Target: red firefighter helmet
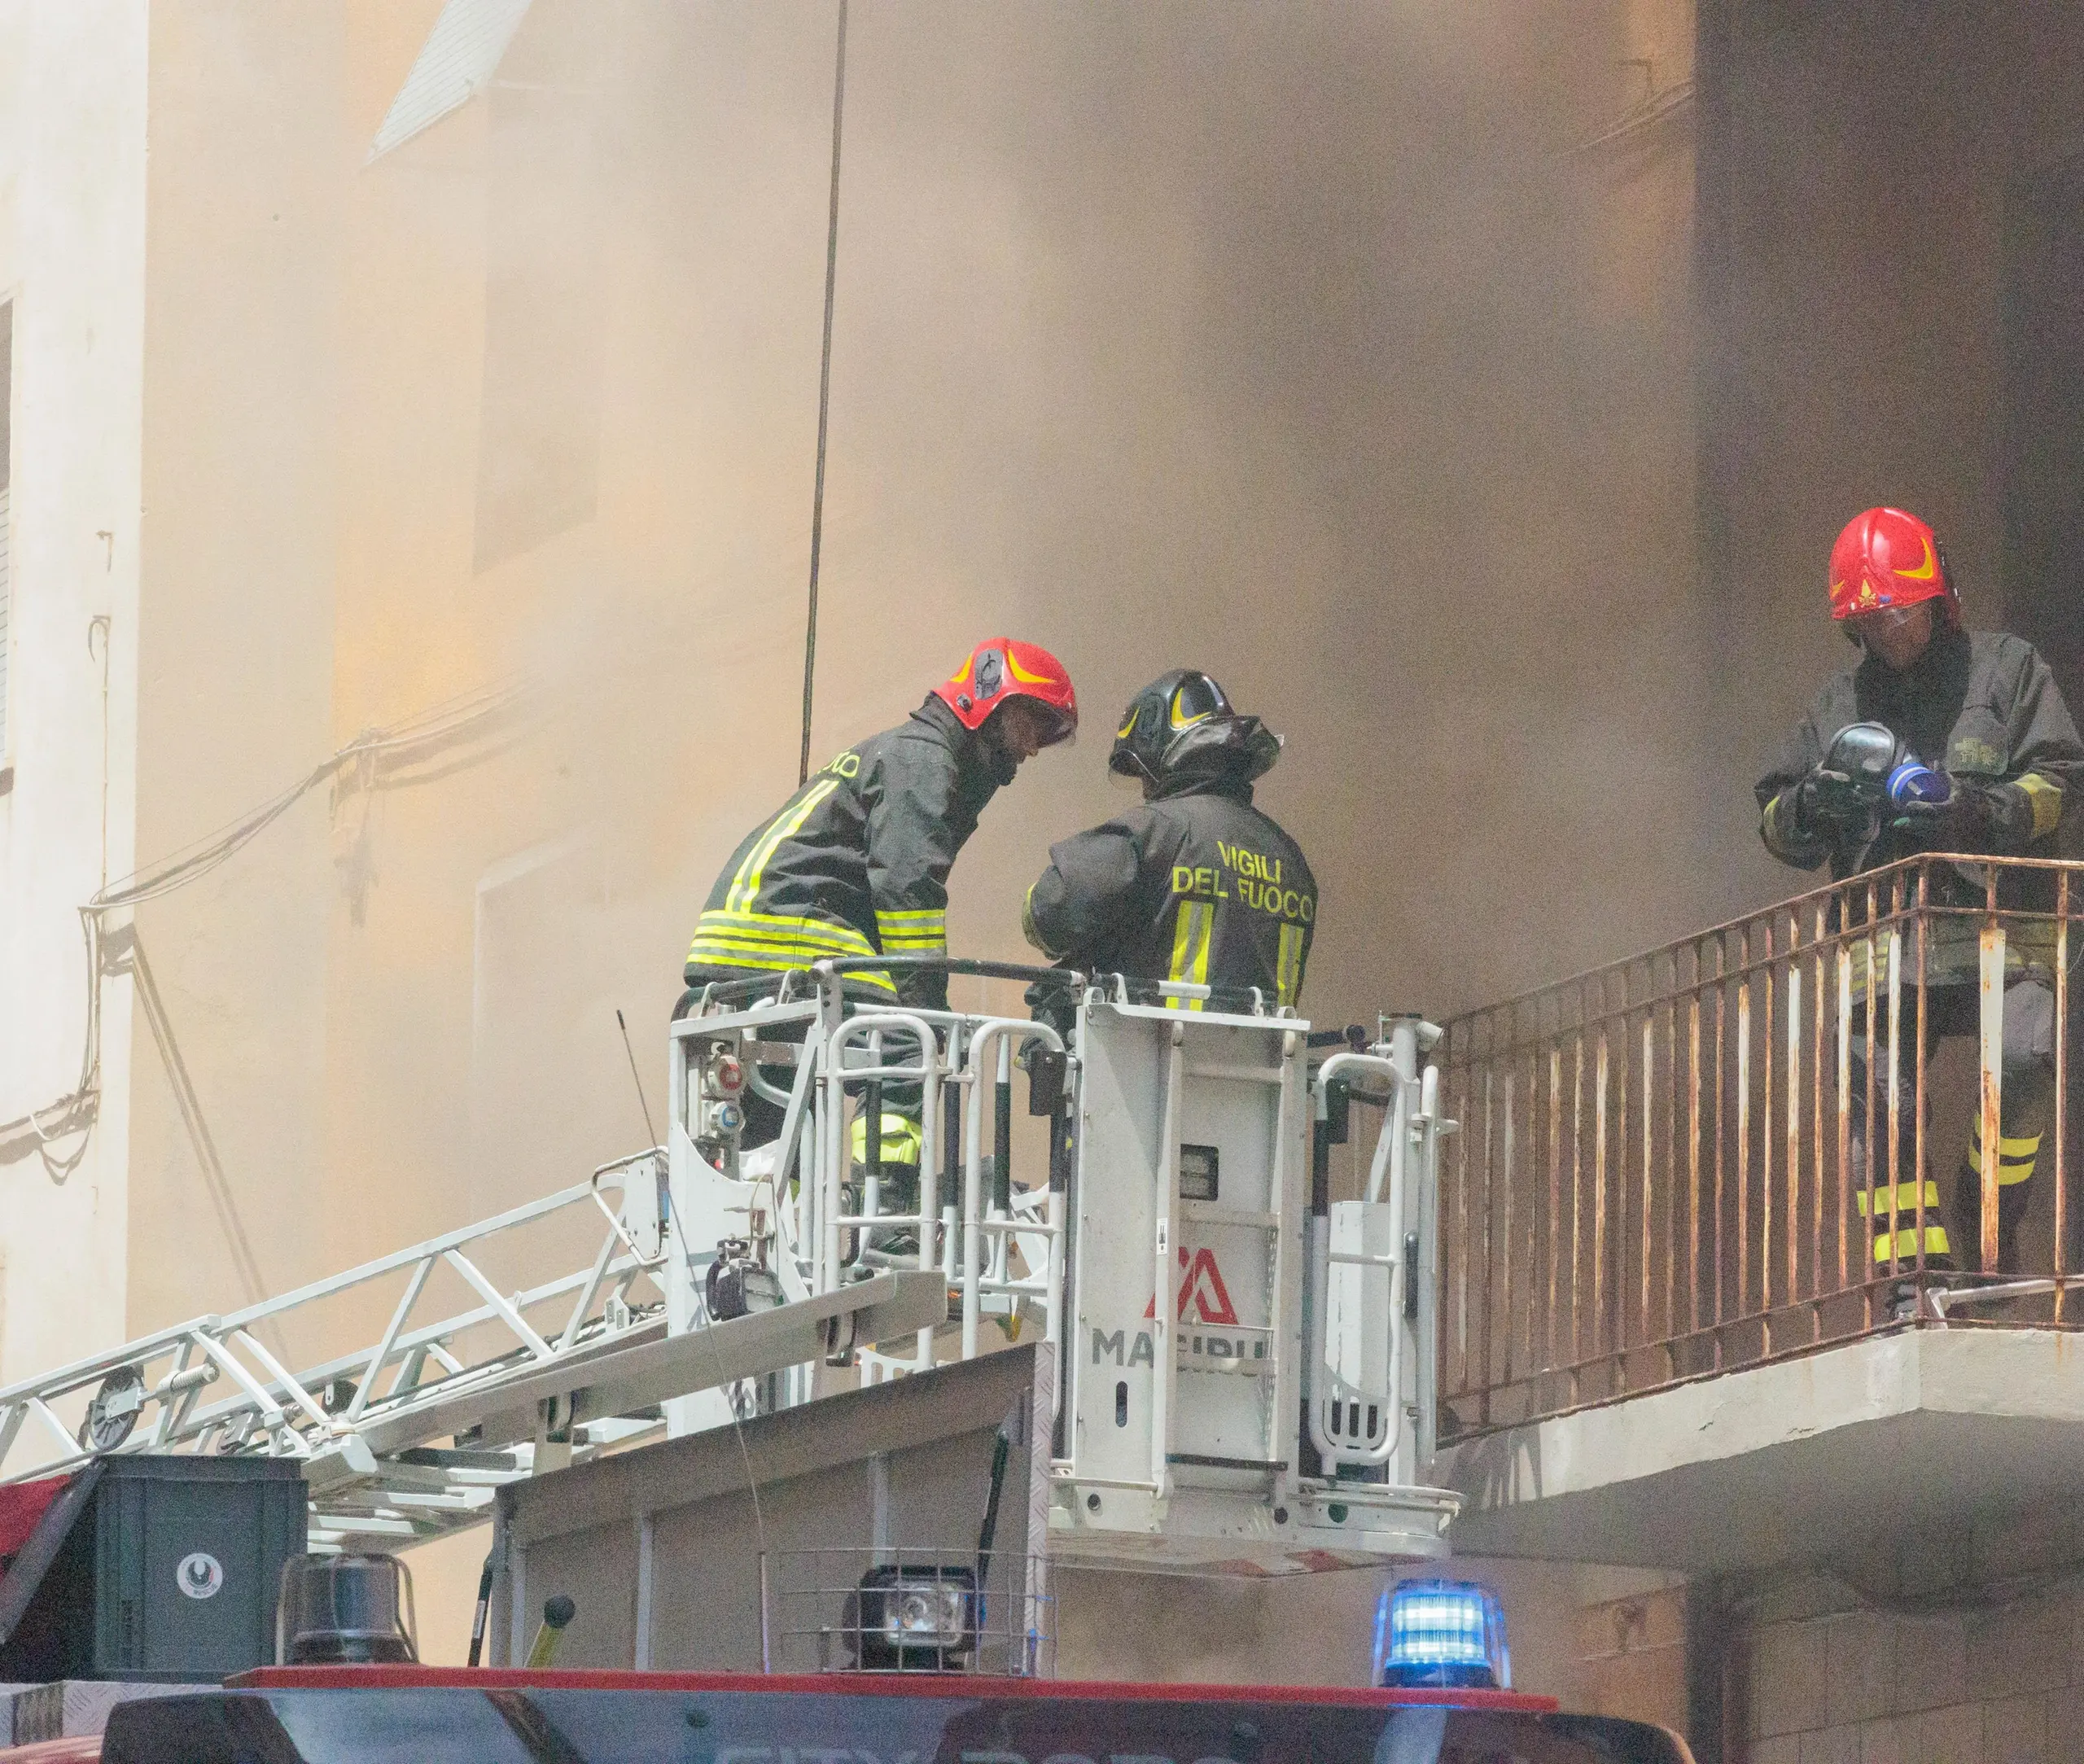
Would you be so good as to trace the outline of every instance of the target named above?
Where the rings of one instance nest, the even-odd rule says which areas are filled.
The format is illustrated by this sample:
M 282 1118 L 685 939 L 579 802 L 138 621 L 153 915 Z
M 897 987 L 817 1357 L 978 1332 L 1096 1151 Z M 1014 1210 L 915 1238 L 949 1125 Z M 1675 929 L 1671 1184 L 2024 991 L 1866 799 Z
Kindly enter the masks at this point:
M 1868 509 L 1848 523 L 1837 538 L 1830 559 L 1829 588 L 1832 616 L 1841 622 L 1872 611 L 1907 607 L 1934 598 L 1942 600 L 1942 615 L 1947 626 L 1959 626 L 1959 602 L 1934 532 L 1924 521 L 1906 510 L 1886 506 Z
M 1078 720 L 1076 698 L 1068 672 L 1057 657 L 1038 646 L 1005 637 L 992 637 L 979 644 L 954 676 L 933 689 L 967 729 L 975 731 L 1005 703 L 1017 697 L 1034 700 L 1054 713 L 1055 727 L 1044 745 L 1053 745 L 1069 738 L 1075 731 Z

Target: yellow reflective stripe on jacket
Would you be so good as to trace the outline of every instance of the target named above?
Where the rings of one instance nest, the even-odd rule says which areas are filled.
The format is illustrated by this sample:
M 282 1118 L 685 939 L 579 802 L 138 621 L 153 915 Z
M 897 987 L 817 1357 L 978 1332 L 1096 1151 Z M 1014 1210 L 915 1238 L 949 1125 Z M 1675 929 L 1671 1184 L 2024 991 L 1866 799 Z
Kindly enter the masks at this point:
M 687 961 L 698 965 L 715 962 L 755 965 L 777 970 L 795 967 L 808 967 L 817 961 L 829 959 L 829 952 L 806 946 L 794 946 L 711 937 L 698 937 L 690 947 Z
M 1295 1005 L 1299 991 L 1303 945 L 1303 930 L 1299 926 L 1283 924 L 1279 930 L 1276 968 L 1278 1005 L 1285 1006 Z
M 856 928 L 841 921 L 800 916 L 733 911 L 726 908 L 706 909 L 698 919 L 696 936 L 725 935 L 746 941 L 765 941 L 812 945 L 834 954 L 872 955 L 878 952 L 866 935 Z
M 777 970 L 808 967 L 818 961 L 835 959 L 832 951 L 812 946 L 795 945 L 720 937 L 698 937 L 691 946 L 687 961 L 694 965 L 724 961 L 738 965 L 751 965 Z
M 722 966 L 780 972 L 792 969 L 808 968 L 815 961 L 827 958 L 815 951 L 788 951 L 763 945 L 747 946 L 716 940 L 698 939 L 691 949 L 688 962 L 696 966 Z
M 1769 800 L 1762 815 L 1761 830 L 1770 850 L 1794 851 L 1815 851 L 1819 843 L 1814 835 L 1803 835 L 1785 823 L 1792 798 L 1784 791 Z
M 873 956 L 877 952 L 865 942 L 808 932 L 768 930 L 711 921 L 706 918 L 698 925 L 694 947 L 713 944 L 751 951 L 767 951 L 782 956 L 820 959 Z
M 2060 820 L 2063 808 L 2064 792 L 2061 784 L 2037 773 L 2029 773 L 2013 781 L 2027 799 L 2032 814 L 2031 837 L 2037 840 L 2055 833 Z
M 1918 1201 L 1918 1184 L 1913 1180 L 1895 1184 L 1894 1200 L 1898 1218 L 1914 1214 Z M 1872 1196 L 1872 1215 L 1876 1219 L 1886 1220 L 1889 1210 L 1890 1189 L 1886 1184 L 1876 1188 Z M 1940 1197 L 1937 1183 L 1929 1180 L 1924 1183 L 1924 1202 L 1928 1210 L 1937 1210 Z M 1865 1188 L 1855 1191 L 1854 1199 L 1861 1216 L 1867 1217 L 1869 1212 L 1869 1197 Z
M 819 960 L 873 956 L 878 952 L 865 934 L 850 925 L 807 917 L 711 908 L 702 913 L 687 959 L 690 964 L 758 971 L 776 971 L 808 966 Z M 845 977 L 892 993 L 895 987 L 887 974 L 862 971 Z
M 1062 952 L 1051 949 L 1040 934 L 1033 919 L 1033 898 L 1037 884 L 1031 884 L 1023 897 L 1022 913 L 1022 930 L 1024 939 L 1031 945 L 1053 961 L 1061 955 Z
M 1213 904 L 1196 901 L 1183 902 L 1178 911 L 1171 958 L 1167 979 L 1206 986 L 1215 912 Z M 1190 1010 L 1203 1009 L 1205 1001 L 1196 997 L 1177 1000 Z
M 750 973 L 779 974 L 790 969 L 808 967 L 809 961 L 777 958 L 764 954 L 750 954 L 708 948 L 698 945 L 690 961 L 703 967 L 738 970 Z M 887 974 L 872 971 L 849 972 L 841 978 L 847 983 L 858 983 L 895 996 L 895 986 Z
M 796 834 L 817 806 L 839 786 L 838 778 L 825 778 L 812 786 L 792 810 L 785 810 L 756 843 L 741 866 L 726 895 L 726 909 L 748 909 L 759 895 L 765 865 L 782 842 Z
M 1894 1258 L 1900 1262 L 1914 1262 L 1916 1256 L 1917 1234 L 1915 1228 L 1898 1230 L 1894 1234 L 1893 1247 Z M 1927 1224 L 1924 1234 L 1924 1252 L 1928 1258 L 1950 1254 L 1947 1233 L 1942 1226 Z M 1892 1245 L 1889 1234 L 1885 1230 L 1875 1239 L 1874 1258 L 1876 1263 L 1885 1264 L 1892 1258 Z

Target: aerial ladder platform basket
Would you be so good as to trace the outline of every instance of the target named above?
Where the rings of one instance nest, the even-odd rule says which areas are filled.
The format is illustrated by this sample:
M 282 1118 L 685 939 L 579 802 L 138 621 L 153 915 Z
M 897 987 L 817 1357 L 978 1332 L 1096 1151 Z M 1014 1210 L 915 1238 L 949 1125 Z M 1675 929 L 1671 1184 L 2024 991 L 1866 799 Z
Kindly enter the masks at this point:
M 587 1182 L 253 1307 L 196 1318 L 0 1391 L 0 1481 L 54 1473 L 110 1452 L 242 1451 L 304 1460 L 316 1547 L 398 1547 L 486 1519 L 499 1484 L 665 1434 L 686 1434 L 980 1355 L 1034 1330 L 1051 1359 L 1055 1436 L 1047 1475 L 1047 1553 L 1066 1563 L 1191 1572 L 1285 1573 L 1443 1554 L 1456 1497 L 1424 1482 L 1434 1449 L 1434 1267 L 1439 1118 L 1429 1025 L 1393 1018 L 1373 1045 L 1314 1048 L 1308 1022 L 1247 1000 L 976 961 L 938 966 L 1059 988 L 1053 1022 L 904 1007 L 862 996 L 852 970 L 924 965 L 903 957 L 841 963 L 690 996 L 671 1028 L 666 1145 L 606 1164 Z M 378 1339 L 297 1368 L 280 1346 L 291 1313 L 348 1297 L 389 1315 Z M 1327 1160 L 1354 1099 L 1379 1105 L 1381 1120 L 1356 1197 L 1332 1201 Z M 591 1241 L 592 1251 L 502 1284 L 500 1244 Z M 1015 1072 L 1048 1133 L 1031 1183 L 1014 1182 Z M 748 1102 L 758 1097 L 779 1135 L 747 1146 Z M 431 1296 L 461 1285 L 473 1301 L 458 1311 Z
M 948 1289 L 951 1324 L 903 1342 L 852 1344 L 868 1377 L 898 1377 L 974 1355 L 1031 1323 L 1057 1357 L 1057 1403 L 1048 1519 L 1049 1554 L 1063 1562 L 1193 1572 L 1279 1573 L 1442 1554 L 1457 1498 L 1422 1481 L 1434 1451 L 1434 1223 L 1439 1119 L 1429 1025 L 1394 1018 L 1374 1045 L 1313 1051 L 1307 1021 L 1188 985 L 1150 987 L 987 963 L 948 964 L 961 970 L 1062 987 L 1057 1022 L 906 1009 L 849 1000 L 847 961 L 817 968 L 803 992 L 738 1008 L 715 987 L 672 1030 L 670 1210 L 694 1258 L 731 1239 L 793 1299 L 831 1293 L 894 1268 L 939 1275 Z M 1358 1197 L 1331 1201 L 1328 1153 L 1355 1096 L 1381 1105 L 1381 1123 Z M 1049 1116 L 1048 1151 L 1031 1185 L 1010 1180 L 1014 1073 L 1026 1067 L 1030 1112 Z M 916 1171 L 875 1156 L 895 1097 L 917 1130 Z M 755 1152 L 741 1149 L 747 1091 L 781 1112 L 780 1137 Z M 812 1367 L 764 1391 L 762 1403 L 800 1402 L 816 1385 Z M 714 1396 L 668 1412 L 681 1429 L 717 1418 Z

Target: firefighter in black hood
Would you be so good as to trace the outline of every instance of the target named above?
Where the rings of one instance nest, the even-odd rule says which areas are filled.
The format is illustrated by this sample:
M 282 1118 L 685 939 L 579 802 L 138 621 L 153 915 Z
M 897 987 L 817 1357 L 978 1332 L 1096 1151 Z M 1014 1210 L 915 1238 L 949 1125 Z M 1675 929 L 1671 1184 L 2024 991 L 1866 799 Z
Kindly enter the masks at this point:
M 1276 763 L 1282 743 L 1254 717 L 1237 714 L 1215 681 L 1197 670 L 1174 670 L 1145 687 L 1128 705 L 1110 755 L 1110 772 L 1141 785 L 1145 804 L 1052 847 L 1050 864 L 1027 893 L 1022 924 L 1028 940 L 1057 963 L 1092 974 L 1118 973 L 1147 983 L 1176 982 L 1215 989 L 1219 1004 L 1244 1005 L 1255 988 L 1267 1008 L 1295 1005 L 1302 988 L 1317 909 L 1316 885 L 1300 849 L 1272 820 L 1253 806 L 1253 782 Z M 1179 995 L 1176 1000 L 1201 1009 L 1199 996 Z
M 1781 861 L 1809 870 L 1828 862 L 1837 880 L 1924 851 L 2053 857 L 2067 784 L 2084 757 L 2084 746 L 2047 666 L 2031 645 L 2012 635 L 1967 632 L 1937 539 L 1924 521 L 1899 509 L 1873 508 L 1847 524 L 1832 554 L 1832 615 L 1863 652 L 1860 662 L 1829 682 L 1756 789 L 1763 843 Z M 2053 925 L 2042 919 L 2007 920 L 1999 1165 L 2000 1267 L 2009 1266 L 2039 1153 L 2054 1072 Z M 1943 1269 L 1973 1260 L 1981 1237 L 1981 1120 L 1978 1114 L 1953 1193 L 1954 1236 L 1937 1221 L 1937 1184 L 1897 1170 L 1892 1237 L 1888 1171 L 1873 1177 L 1874 1257 L 1879 1272 L 1917 1260 Z M 1979 938 L 1976 918 L 1943 917 L 1928 927 L 1924 951 L 1926 1035 L 1973 1035 L 1979 1022 Z M 1942 798 L 1882 810 L 1848 770 L 1845 756 L 1879 740 L 1877 766 L 1919 761 L 1943 774 Z M 1903 1027 L 1898 1037 L 1902 1156 L 1911 1157 L 1916 1029 L 1913 946 L 1906 938 Z M 1934 870 L 1928 884 L 1934 905 L 1981 907 L 1985 896 L 1980 871 L 1969 865 Z M 2045 912 L 2045 875 L 2013 872 L 2000 878 L 2000 906 Z M 1865 1166 L 1867 1048 L 1863 1034 L 1852 1038 L 1854 1134 Z M 1855 984 L 1863 996 L 1869 981 L 1865 941 L 1854 944 Z M 1856 1202 L 1868 1209 L 1864 1175 Z M 1873 1137 L 1886 1145 L 1885 1115 Z M 1886 1064 L 1876 1081 L 1885 1100 Z

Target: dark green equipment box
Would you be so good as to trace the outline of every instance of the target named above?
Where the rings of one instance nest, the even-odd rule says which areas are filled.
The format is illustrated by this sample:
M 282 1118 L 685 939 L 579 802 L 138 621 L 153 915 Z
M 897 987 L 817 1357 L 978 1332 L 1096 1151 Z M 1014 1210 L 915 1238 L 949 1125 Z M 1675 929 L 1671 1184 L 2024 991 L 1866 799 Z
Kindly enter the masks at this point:
M 42 1682 L 62 1679 L 210 1682 L 273 1661 L 277 1597 L 282 1564 L 306 1547 L 307 1505 L 300 1464 L 293 1460 L 239 1456 L 129 1455 L 103 1458 L 80 1473 L 48 1511 L 0 1582 L 0 1682 Z

